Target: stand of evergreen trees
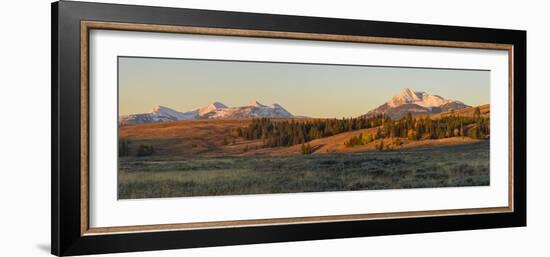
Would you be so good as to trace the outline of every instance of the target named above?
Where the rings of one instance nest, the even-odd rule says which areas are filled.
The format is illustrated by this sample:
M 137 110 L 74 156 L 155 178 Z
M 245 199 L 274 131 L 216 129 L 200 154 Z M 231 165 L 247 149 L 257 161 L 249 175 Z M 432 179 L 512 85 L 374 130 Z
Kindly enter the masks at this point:
M 472 117 L 467 117 L 451 115 L 449 116 L 436 119 L 432 119 L 429 117 L 414 119 L 410 113 L 405 117 L 396 121 L 386 120 L 382 127 L 382 137 L 387 138 L 401 137 L 402 138 L 408 138 L 412 140 L 446 138 L 450 137 L 467 136 L 477 139 L 486 139 L 490 134 L 490 119 L 479 115 L 475 115 Z
M 137 149 L 137 151 L 134 155 L 138 157 L 147 156 L 153 155 L 155 151 L 153 146 L 150 144 L 140 144 Z M 130 156 L 130 149 L 129 145 L 131 144 L 131 141 L 123 140 L 119 140 L 119 144 L 118 153 L 119 157 L 125 157 Z
M 383 115 L 371 116 L 361 116 L 356 118 L 324 119 L 302 121 L 288 120 L 275 120 L 268 118 L 253 119 L 248 127 L 238 129 L 232 132 L 236 137 L 243 137 L 248 140 L 262 139 L 265 147 L 289 146 L 307 143 L 312 140 L 335 135 L 340 133 L 370 128 L 378 128 L 373 135 L 360 135 L 349 140 L 346 145 L 351 146 L 364 144 L 382 138 L 407 138 L 411 140 L 432 139 L 465 136 L 477 139 L 487 139 L 490 134 L 490 122 L 489 118 L 481 116 L 479 108 L 476 108 L 473 116 L 468 117 L 451 114 L 450 116 L 434 119 L 427 117 L 414 118 L 410 113 L 406 116 L 398 120 L 392 120 L 388 117 Z M 305 149 L 304 153 L 309 152 Z
M 119 156 L 122 157 L 129 156 L 130 150 L 129 151 L 129 146 L 130 142 L 125 140 L 119 140 L 119 144 L 118 151 Z
M 290 146 L 304 143 L 312 140 L 330 136 L 345 132 L 368 128 L 376 127 L 382 125 L 387 118 L 383 116 L 377 116 L 369 117 L 364 116 L 356 118 L 330 119 L 322 120 L 312 120 L 299 122 L 292 120 L 274 120 L 267 118 L 253 119 L 247 128 L 241 128 L 237 130 L 236 135 L 244 138 L 248 140 L 253 140 L 262 139 L 265 146 L 269 147 L 286 146 Z
M 413 118 L 410 113 L 405 117 L 398 120 L 393 120 L 385 119 L 381 127 L 377 128 L 376 132 L 372 135 L 369 134 L 365 135 L 361 134 L 350 138 L 345 144 L 349 147 L 364 145 L 374 140 L 384 138 L 407 138 L 410 140 L 433 139 L 437 139 L 453 137 L 469 137 L 475 139 L 488 139 L 490 135 L 490 119 L 486 117 L 481 117 L 479 108 L 476 108 L 472 117 L 456 116 L 452 114 L 449 116 L 436 119 L 432 119 L 429 117 Z

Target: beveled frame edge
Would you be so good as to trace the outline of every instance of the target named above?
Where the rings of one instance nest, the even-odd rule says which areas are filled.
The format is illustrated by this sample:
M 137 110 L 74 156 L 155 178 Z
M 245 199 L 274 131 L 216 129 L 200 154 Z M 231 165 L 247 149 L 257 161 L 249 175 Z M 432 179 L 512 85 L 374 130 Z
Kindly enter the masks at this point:
M 107 234 L 151 232 L 166 231 L 263 226 L 301 224 L 333 222 L 426 217 L 483 214 L 514 212 L 514 174 L 513 155 L 514 143 L 513 132 L 514 123 L 513 118 L 514 110 L 513 97 L 514 87 L 513 83 L 514 61 L 513 63 L 514 46 L 510 44 L 414 39 L 362 36 L 309 33 L 239 29 L 147 24 L 81 20 L 80 25 L 80 60 L 81 113 L 80 117 L 81 131 L 81 148 L 80 161 L 81 165 L 80 196 L 81 210 L 80 215 L 80 230 L 81 236 L 87 236 Z M 506 50 L 508 54 L 509 70 L 509 159 L 508 206 L 498 207 L 438 210 L 342 215 L 299 217 L 263 219 L 201 222 L 111 227 L 104 227 L 90 228 L 89 223 L 89 160 L 88 155 L 89 143 L 89 33 L 91 29 L 191 34 L 289 39 L 383 44 L 482 49 Z
M 81 131 L 80 142 L 81 146 L 80 153 L 80 172 L 81 176 L 80 183 L 80 204 L 81 208 L 80 213 L 80 227 L 81 235 L 84 235 L 89 229 L 89 125 L 89 47 L 89 31 L 84 22 L 81 22 L 80 37 L 80 95 L 80 106 L 81 110 L 80 117 L 80 133 Z

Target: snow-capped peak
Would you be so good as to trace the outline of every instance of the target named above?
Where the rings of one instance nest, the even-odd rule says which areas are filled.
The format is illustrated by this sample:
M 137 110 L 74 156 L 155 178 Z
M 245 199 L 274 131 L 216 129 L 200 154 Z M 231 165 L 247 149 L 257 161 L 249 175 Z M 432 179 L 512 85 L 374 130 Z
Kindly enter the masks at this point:
M 452 101 L 437 95 L 431 95 L 425 92 L 415 92 L 409 88 L 405 88 L 396 95 L 387 103 L 390 107 L 394 107 L 399 106 L 405 104 L 416 104 L 423 107 L 434 107 L 443 105 L 452 102 Z
M 163 110 L 171 110 L 170 108 L 159 105 L 157 105 L 153 107 L 150 112 L 153 113 L 157 112 L 161 112 Z
M 392 107 L 408 103 L 411 103 L 419 100 L 419 97 L 416 92 L 415 92 L 409 88 L 405 88 L 392 98 L 388 103 Z
M 153 108 L 148 114 L 153 120 L 184 120 L 191 119 L 195 118 L 196 114 L 192 113 L 183 113 L 164 106 L 158 105 Z
M 247 106 L 252 107 L 266 107 L 266 106 L 262 104 L 255 100 L 251 101 L 247 104 Z
M 419 114 L 430 114 L 439 113 L 452 110 L 457 110 L 470 107 L 459 101 L 444 98 L 438 95 L 432 95 L 426 92 L 416 92 L 409 88 L 405 88 L 393 97 L 387 102 L 369 111 L 366 115 L 375 115 L 382 114 L 386 115 L 392 119 L 399 119 L 410 113 L 414 115 Z
M 185 120 L 210 119 L 239 119 L 265 117 L 280 118 L 290 118 L 295 117 L 283 107 L 276 103 L 268 106 L 262 104 L 257 101 L 251 101 L 248 105 L 239 107 L 228 107 L 222 103 L 217 102 L 185 112 L 179 112 L 163 106 L 155 106 L 149 113 L 122 115 L 119 118 L 120 124 L 132 124 L 158 122 Z
M 219 109 L 223 109 L 228 107 L 222 103 L 218 102 L 215 102 L 210 104 L 196 109 L 199 115 L 203 115 Z
M 155 114 L 169 116 L 173 117 L 178 115 L 182 113 L 179 112 L 164 106 L 158 105 L 157 104 L 150 112 L 150 113 Z

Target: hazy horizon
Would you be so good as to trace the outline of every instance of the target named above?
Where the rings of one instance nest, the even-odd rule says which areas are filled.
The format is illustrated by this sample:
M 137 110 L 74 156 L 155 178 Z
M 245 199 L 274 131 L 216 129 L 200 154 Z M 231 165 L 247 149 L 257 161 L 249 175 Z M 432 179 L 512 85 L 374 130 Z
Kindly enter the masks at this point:
M 254 100 L 266 105 L 278 103 L 294 115 L 322 118 L 354 117 L 364 114 L 389 100 L 396 94 L 405 88 L 410 88 L 416 92 L 425 92 L 449 99 L 461 101 L 468 105 L 475 106 L 489 103 L 490 79 L 490 71 L 389 67 L 361 66 L 321 64 L 305 64 L 229 61 L 128 57 L 119 57 L 119 114 L 147 113 L 155 106 L 160 105 L 184 112 L 215 102 L 220 102 L 230 107 L 243 106 Z

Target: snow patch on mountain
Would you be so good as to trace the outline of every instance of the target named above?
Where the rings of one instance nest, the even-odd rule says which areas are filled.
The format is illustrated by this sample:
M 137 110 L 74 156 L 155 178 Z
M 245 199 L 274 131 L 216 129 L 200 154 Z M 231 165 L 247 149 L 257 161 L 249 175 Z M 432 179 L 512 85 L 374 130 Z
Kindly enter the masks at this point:
M 415 104 L 424 107 L 428 108 L 440 106 L 454 101 L 447 99 L 437 95 L 432 95 L 426 92 L 415 92 L 409 88 L 405 88 L 400 92 L 396 95 L 389 101 L 386 103 L 391 107 L 396 107 L 405 104 Z
M 274 104 L 270 106 L 262 104 L 257 101 L 250 101 L 247 105 L 239 107 L 234 107 L 220 108 L 201 116 L 208 119 L 230 119 L 253 118 L 263 117 L 284 118 L 290 118 L 295 116 L 278 104 Z
M 149 113 L 125 115 L 119 116 L 119 122 L 122 124 L 133 124 L 159 122 L 184 120 L 205 119 L 233 119 L 256 118 L 264 117 L 279 118 L 291 118 L 295 116 L 289 112 L 279 104 L 265 105 L 257 101 L 250 101 L 247 105 L 239 107 L 228 107 L 221 102 L 217 102 L 185 112 L 181 112 L 162 106 L 155 106 Z
M 196 109 L 200 117 L 201 116 L 207 114 L 207 113 L 221 109 L 228 108 L 227 106 L 222 103 L 218 102 L 214 102 L 214 103 Z
M 183 120 L 196 118 L 196 114 L 188 112 L 189 113 L 182 113 L 167 107 L 161 106 L 160 105 L 155 107 L 148 113 L 153 116 L 164 117 L 165 117 L 171 120 Z
M 471 107 L 459 101 L 444 98 L 438 95 L 433 95 L 426 92 L 416 92 L 409 88 L 405 88 L 393 97 L 387 102 L 368 112 L 367 115 L 385 114 L 394 119 L 402 117 L 408 113 L 417 114 L 424 114 L 437 113 L 453 109 L 461 109 Z

